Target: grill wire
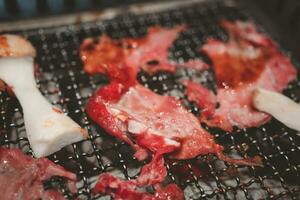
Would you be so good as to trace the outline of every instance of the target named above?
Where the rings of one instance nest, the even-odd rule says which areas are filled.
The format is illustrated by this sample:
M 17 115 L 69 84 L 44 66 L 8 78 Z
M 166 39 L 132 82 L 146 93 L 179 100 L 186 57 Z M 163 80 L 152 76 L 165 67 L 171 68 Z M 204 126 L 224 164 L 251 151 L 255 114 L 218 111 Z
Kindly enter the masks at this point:
M 229 7 L 220 2 L 215 3 L 203 3 L 182 9 L 180 8 L 164 12 L 136 16 L 128 15 L 105 21 L 30 30 L 24 30 L 16 33 L 26 36 L 36 47 L 38 55 L 36 60 L 39 66 L 39 73 L 36 78 L 39 88 L 45 97 L 50 100 L 52 104 L 59 107 L 89 132 L 89 139 L 66 147 L 62 150 L 48 157 L 56 163 L 77 174 L 79 182 L 77 194 L 73 196 L 69 193 L 61 180 L 56 177 L 44 184 L 48 187 L 60 185 L 65 196 L 70 199 L 78 197 L 85 199 L 102 198 L 98 196 L 94 197 L 90 193 L 95 179 L 91 178 L 105 172 L 112 172 L 122 178 L 132 179 L 137 177 L 140 167 L 149 161 L 139 162 L 133 157 L 133 152 L 130 147 L 123 142 L 111 137 L 89 119 L 85 112 L 85 105 L 88 99 L 98 87 L 107 83 L 107 78 L 102 75 L 89 76 L 83 72 L 78 52 L 79 46 L 84 38 L 98 35 L 105 32 L 114 38 L 121 38 L 126 36 L 137 37 L 146 33 L 148 27 L 153 25 L 170 26 L 182 23 L 188 24 L 189 29 L 177 39 L 170 51 L 170 58 L 181 62 L 190 58 L 198 57 L 209 60 L 197 51 L 207 38 L 212 37 L 226 40 L 228 36 L 224 30 L 217 25 L 217 21 L 224 18 L 232 20 L 239 19 L 249 19 L 247 12 L 236 7 Z M 187 199 L 294 199 L 300 198 L 299 175 L 300 161 L 299 157 L 300 149 L 300 140 L 299 133 L 289 129 L 273 119 L 268 123 L 259 128 L 252 128 L 245 130 L 235 129 L 232 134 L 215 129 L 208 129 L 215 137 L 217 142 L 223 145 L 228 155 L 251 156 L 258 155 L 262 157 L 265 167 L 259 168 L 230 165 L 219 160 L 213 155 L 200 156 L 194 159 L 181 161 L 167 160 L 168 177 L 166 182 L 176 182 L 184 191 Z M 8 147 L 16 147 L 28 154 L 32 153 L 25 131 L 22 110 L 16 98 L 10 96 L 5 92 L 0 92 L 0 137 L 1 145 Z M 183 87 L 179 82 L 181 77 L 186 76 L 204 84 L 211 89 L 215 89 L 213 73 L 209 70 L 199 75 L 192 70 L 178 70 L 175 75 L 162 72 L 152 76 L 140 71 L 139 81 L 158 93 L 172 95 L 184 100 Z M 284 93 L 298 102 L 300 101 L 300 82 L 294 81 L 288 87 Z M 192 103 L 186 101 L 186 105 L 193 114 L 199 114 L 197 107 Z

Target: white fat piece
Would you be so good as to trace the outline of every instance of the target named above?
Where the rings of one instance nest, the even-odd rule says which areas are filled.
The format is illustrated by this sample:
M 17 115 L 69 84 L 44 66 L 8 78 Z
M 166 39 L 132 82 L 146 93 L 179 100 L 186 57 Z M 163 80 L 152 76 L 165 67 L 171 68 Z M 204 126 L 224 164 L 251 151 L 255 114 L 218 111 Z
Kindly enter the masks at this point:
M 147 126 L 135 120 L 129 120 L 128 123 L 128 131 L 133 134 L 140 134 L 147 131 L 148 133 L 156 135 L 163 137 L 165 144 L 179 147 L 180 145 L 180 143 L 170 138 L 165 137 L 165 135 L 164 134 L 147 127 Z
M 129 120 L 128 123 L 128 131 L 131 133 L 135 134 L 139 134 L 144 132 L 147 131 L 148 128 L 143 124 L 135 120 Z
M 85 131 L 69 117 L 65 115 L 47 101 L 41 94 L 36 85 L 34 75 L 34 64 L 33 57 L 28 56 L 26 57 L 4 57 L 0 58 L 0 78 L 12 88 L 21 105 L 23 110 L 25 127 L 27 132 L 28 139 L 36 157 L 40 157 L 47 156 L 59 150 L 65 146 L 72 143 L 77 142 L 83 139 L 87 136 Z
M 295 130 L 300 131 L 300 105 L 296 103 L 287 97 L 279 93 L 270 91 L 263 89 L 260 88 L 255 90 L 253 97 L 253 105 L 259 110 L 267 113 L 271 115 L 278 120 L 284 124 L 288 127 Z

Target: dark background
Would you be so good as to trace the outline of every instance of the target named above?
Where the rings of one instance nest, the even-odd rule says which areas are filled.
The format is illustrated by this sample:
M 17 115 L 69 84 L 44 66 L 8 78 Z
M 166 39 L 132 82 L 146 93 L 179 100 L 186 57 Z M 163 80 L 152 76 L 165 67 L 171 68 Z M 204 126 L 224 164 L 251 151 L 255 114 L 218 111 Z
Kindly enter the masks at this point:
M 167 0 L 0 0 L 0 22 L 15 21 L 27 19 L 46 17 L 52 15 L 58 15 L 67 14 L 85 11 L 93 11 L 97 10 L 100 11 L 109 8 L 132 5 L 132 4 L 150 2 L 158 2 L 169 1 Z M 264 15 L 261 19 L 263 18 L 270 21 L 272 28 L 279 36 L 277 39 L 289 50 L 300 58 L 300 2 L 299 0 L 231 0 L 243 4 L 247 9 L 251 9 L 255 12 Z M 183 1 L 190 1 L 188 0 L 180 0 Z
M 0 0 L 0 21 L 10 21 L 29 18 L 46 16 L 53 15 L 57 15 L 71 13 L 88 10 L 99 10 L 104 9 L 110 7 L 123 6 L 132 4 L 136 3 L 149 2 L 149 0 L 104 0 Z

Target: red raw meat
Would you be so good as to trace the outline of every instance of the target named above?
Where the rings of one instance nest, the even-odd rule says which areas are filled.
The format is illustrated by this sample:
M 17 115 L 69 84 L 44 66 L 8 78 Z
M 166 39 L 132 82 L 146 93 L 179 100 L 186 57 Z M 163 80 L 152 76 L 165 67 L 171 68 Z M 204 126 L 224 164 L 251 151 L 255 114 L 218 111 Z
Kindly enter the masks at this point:
M 131 182 L 118 180 L 119 181 L 117 185 L 107 182 L 102 183 L 102 175 L 99 183 L 103 189 L 97 191 L 110 194 L 114 193 L 115 197 L 123 198 L 129 192 L 127 187 L 130 187 L 130 195 L 145 195 L 140 193 L 136 194 L 135 190 L 136 186 L 155 185 L 163 181 L 166 175 L 166 170 L 164 166 L 163 154 L 170 153 L 173 158 L 180 159 L 188 159 L 200 155 L 211 153 L 215 154 L 221 159 L 228 162 L 236 164 L 261 166 L 261 161 L 257 158 L 253 158 L 238 160 L 227 157 L 222 153 L 223 147 L 215 143 L 213 137 L 203 129 L 201 127 L 197 119 L 183 107 L 179 101 L 171 97 L 165 96 L 161 96 L 142 86 L 137 84 L 128 88 L 124 91 L 125 86 L 119 83 L 113 81 L 108 85 L 100 88 L 90 100 L 87 106 L 87 112 L 91 118 L 109 133 L 125 141 L 133 146 L 137 151 L 139 155 L 146 149 L 150 150 L 154 155 L 152 160 L 149 164 L 144 166 L 141 171 L 141 175 L 135 180 Z M 145 158 L 145 154 L 142 154 L 141 159 Z M 112 192 L 113 187 L 116 187 Z
M 137 200 L 141 199 L 146 200 L 160 200 L 171 199 L 180 200 L 184 199 L 183 192 L 179 187 L 174 184 L 170 184 L 162 188 L 159 184 L 164 180 L 167 174 L 166 169 L 164 165 L 164 160 L 162 155 L 173 150 L 173 148 L 165 148 L 163 147 L 155 153 L 151 162 L 144 166 L 141 171 L 140 175 L 137 179 L 128 181 L 119 179 L 107 173 L 102 174 L 99 178 L 98 182 L 93 189 L 93 193 L 97 193 L 108 194 L 112 195 L 116 200 L 119 199 Z M 152 194 L 144 192 L 138 192 L 137 188 L 149 185 L 153 185 L 156 191 L 155 194 Z M 149 144 L 156 138 L 146 138 L 150 140 Z
M 215 143 L 213 137 L 201 127 L 197 119 L 182 106 L 180 102 L 172 97 L 159 95 L 139 84 L 136 79 L 138 71 L 143 64 L 143 58 L 154 58 L 162 62 L 166 57 L 168 48 L 164 47 L 172 45 L 168 39 L 160 40 L 159 47 L 147 41 L 151 39 L 158 44 L 155 40 L 166 37 L 163 35 L 172 31 L 159 28 L 150 28 L 149 34 L 145 38 L 142 46 L 139 40 L 136 50 L 126 51 L 122 48 L 116 46 L 116 42 L 104 36 L 106 40 L 101 39 L 99 44 L 91 43 L 91 39 L 86 40 L 81 48 L 81 55 L 87 71 L 92 74 L 100 72 L 108 75 L 110 79 L 110 83 L 97 91 L 90 99 L 87 105 L 87 112 L 90 117 L 110 134 L 130 144 L 136 151 L 135 156 L 141 160 L 146 158 L 148 150 L 153 153 L 152 161 L 142 168 L 140 176 L 136 180 L 124 181 L 120 180 L 108 174 L 104 174 L 100 176 L 100 180 L 93 191 L 113 195 L 116 199 L 131 198 L 160 199 L 170 194 L 165 194 L 175 190 L 177 194 L 182 193 L 176 186 L 168 186 L 160 190 L 158 184 L 163 181 L 167 173 L 164 164 L 163 155 L 168 153 L 172 157 L 178 159 L 188 159 L 193 158 L 199 155 L 204 155 L 210 153 L 215 154 L 221 159 L 236 164 L 261 166 L 261 161 L 256 158 L 252 158 L 239 160 L 228 158 L 222 153 L 223 147 Z M 155 195 L 151 195 L 134 191 L 139 187 L 148 186 L 153 184 L 157 189 Z M 165 51 L 158 55 L 151 51 L 160 47 Z M 197 68 L 197 62 L 191 61 L 189 67 Z M 129 39 L 118 40 L 124 45 L 124 41 L 133 41 Z M 111 56 L 107 60 L 105 56 L 108 51 Z M 176 195 L 180 200 L 182 195 Z M 118 55 L 120 59 L 116 59 L 115 55 Z M 201 67 L 205 65 L 201 61 Z M 158 57 L 164 54 L 163 58 Z M 162 34 L 161 38 L 158 34 Z M 92 48 L 88 47 L 92 44 Z
M 231 132 L 233 125 L 242 128 L 253 127 L 257 127 L 263 124 L 269 120 L 270 116 L 256 110 L 252 107 L 252 93 L 255 88 L 260 87 L 275 91 L 282 91 L 287 85 L 291 81 L 296 78 L 296 70 L 288 57 L 284 55 L 279 51 L 277 46 L 273 41 L 263 34 L 258 33 L 254 25 L 249 22 L 236 22 L 222 21 L 221 24 L 229 33 L 229 41 L 225 43 L 219 40 L 213 39 L 208 40 L 206 44 L 202 47 L 202 51 L 206 53 L 212 61 L 218 87 L 217 92 L 217 96 L 206 100 L 201 100 L 207 96 L 197 98 L 196 102 L 203 101 L 207 101 L 210 108 L 212 103 L 218 102 L 220 106 L 216 109 L 214 114 L 206 118 L 202 118 L 208 125 L 222 128 Z M 190 90 L 188 94 L 194 94 Z M 205 107 L 205 105 L 198 105 L 201 107 Z M 197 94 L 197 89 L 193 92 Z
M 67 171 L 60 166 L 56 165 L 52 162 L 45 158 L 34 159 L 30 157 L 25 155 L 18 149 L 9 149 L 0 147 L 0 186 L 1 196 L 8 200 L 11 199 L 33 200 L 36 199 L 64 199 L 62 195 L 57 191 L 52 189 L 50 190 L 44 190 L 43 185 L 43 181 L 47 180 L 53 176 L 59 176 L 67 178 L 69 183 L 69 188 L 72 192 L 76 192 L 76 186 L 75 188 L 76 179 L 76 175 L 72 173 Z
M 185 80 L 181 82 L 186 86 L 186 93 L 188 97 L 188 100 L 191 101 L 195 102 L 201 110 L 201 117 L 205 119 L 210 117 L 211 116 L 215 113 L 215 107 L 217 102 L 216 100 L 216 96 L 211 91 L 200 84 L 190 80 Z
M 136 184 L 132 181 L 123 181 L 115 177 L 114 177 L 107 173 L 103 173 L 100 177 L 98 182 L 94 188 L 93 189 L 93 193 L 110 194 L 116 200 L 164 200 L 168 199 L 173 200 L 180 200 L 184 199 L 183 193 L 181 189 L 176 185 L 174 184 L 170 184 L 162 188 L 160 187 L 156 187 L 156 192 L 153 194 L 143 192 L 139 192 L 136 190 L 137 188 Z
M 181 25 L 170 29 L 163 28 L 158 26 L 150 27 L 147 35 L 141 38 L 127 38 L 116 40 L 114 40 L 105 35 L 100 36 L 97 41 L 91 38 L 85 39 L 80 49 L 80 55 L 84 65 L 84 70 L 90 74 L 99 73 L 104 73 L 110 65 L 114 65 L 118 68 L 122 68 L 124 66 L 129 66 L 136 69 L 137 71 L 142 68 L 149 73 L 154 73 L 160 70 L 174 72 L 177 66 L 194 68 L 198 70 L 206 69 L 208 66 L 198 59 L 189 60 L 188 62 L 179 64 L 171 61 L 168 59 L 169 55 L 168 51 L 172 44 L 178 36 L 180 32 L 184 31 L 186 27 Z
M 93 97 L 89 101 L 87 107 L 87 112 L 91 118 L 109 133 L 131 144 L 135 149 L 137 145 L 155 153 L 164 149 L 170 148 L 170 152 L 176 150 L 172 155 L 173 158 L 180 159 L 188 159 L 196 156 L 210 153 L 214 153 L 220 156 L 223 148 L 215 143 L 212 136 L 201 127 L 197 119 L 182 106 L 180 102 L 172 97 L 159 95 L 144 87 L 138 84 L 132 86 L 126 89 L 123 84 L 112 81 L 110 84 L 99 89 Z M 127 132 L 136 139 L 136 144 L 128 136 Z M 254 164 L 250 162 L 249 165 Z

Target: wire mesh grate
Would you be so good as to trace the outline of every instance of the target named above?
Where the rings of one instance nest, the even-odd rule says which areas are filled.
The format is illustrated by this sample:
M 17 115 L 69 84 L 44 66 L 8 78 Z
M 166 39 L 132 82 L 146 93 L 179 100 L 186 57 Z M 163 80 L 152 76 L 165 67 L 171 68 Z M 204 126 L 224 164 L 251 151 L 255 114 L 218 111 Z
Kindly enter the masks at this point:
M 249 18 L 246 12 L 237 7 L 224 5 L 222 2 L 204 3 L 194 6 L 156 13 L 139 15 L 140 16 L 128 15 L 108 20 L 81 24 L 21 31 L 17 33 L 24 35 L 33 43 L 37 50 L 37 61 L 40 73 L 36 78 L 39 88 L 50 102 L 59 107 L 89 132 L 89 139 L 69 146 L 48 157 L 54 162 L 77 174 L 79 180 L 78 193 L 74 196 L 63 189 L 64 194 L 71 199 L 78 197 L 84 199 L 103 198 L 98 196 L 94 197 L 91 194 L 91 189 L 97 175 L 104 172 L 112 172 L 122 178 L 133 179 L 138 175 L 139 169 L 148 161 L 138 162 L 133 156 L 133 151 L 123 142 L 117 140 L 106 133 L 89 119 L 85 112 L 85 105 L 88 99 L 98 87 L 107 83 L 107 78 L 102 75 L 89 76 L 83 72 L 78 53 L 79 46 L 84 38 L 98 35 L 104 32 L 115 38 L 119 38 L 127 36 L 138 37 L 146 33 L 148 27 L 153 25 L 170 26 L 182 23 L 188 24 L 189 29 L 181 35 L 170 50 L 170 58 L 181 62 L 190 58 L 199 57 L 208 60 L 197 51 L 207 38 L 212 37 L 226 40 L 227 36 L 225 31 L 217 25 L 217 21 L 224 18 L 232 20 Z M 200 156 L 194 159 L 182 161 L 167 160 L 168 182 L 175 182 L 184 190 L 186 199 L 298 199 L 300 195 L 299 178 L 300 161 L 299 157 L 300 141 L 299 133 L 286 128 L 275 120 L 274 120 L 259 128 L 252 128 L 245 130 L 235 129 L 233 134 L 214 129 L 209 129 L 219 143 L 225 147 L 226 153 L 230 155 L 248 156 L 259 155 L 264 159 L 265 168 L 259 168 L 230 165 L 219 160 L 212 155 Z M 1 132 L 0 137 L 1 145 L 9 147 L 16 147 L 28 154 L 32 154 L 26 135 L 22 114 L 22 110 L 17 100 L 4 92 L 0 92 L 0 128 Z M 165 72 L 150 76 L 143 72 L 139 74 L 139 81 L 159 94 L 168 94 L 184 99 L 183 87 L 178 80 L 183 76 L 189 76 L 198 80 L 211 89 L 215 88 L 213 73 L 209 70 L 199 74 L 191 70 L 178 70 L 174 76 Z M 295 81 L 289 85 L 285 93 L 296 101 L 300 102 L 300 82 Z M 187 102 L 187 107 L 196 115 L 198 111 L 194 104 Z

